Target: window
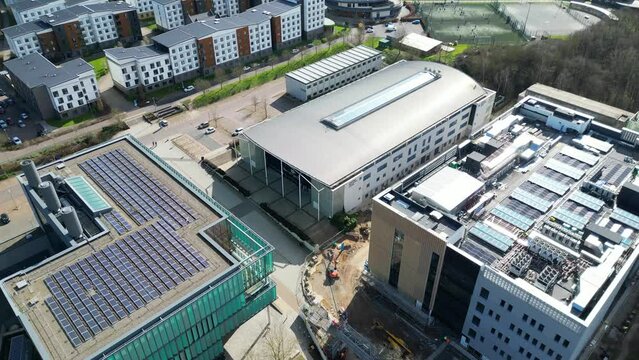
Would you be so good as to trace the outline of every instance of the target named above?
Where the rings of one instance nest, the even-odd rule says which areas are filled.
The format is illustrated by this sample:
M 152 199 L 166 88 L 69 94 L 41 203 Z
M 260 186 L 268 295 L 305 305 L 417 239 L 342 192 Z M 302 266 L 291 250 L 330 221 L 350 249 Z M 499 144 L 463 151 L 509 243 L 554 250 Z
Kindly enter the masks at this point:
M 480 320 L 477 316 L 473 316 L 472 321 L 473 324 L 477 326 L 481 325 L 480 324 Z
M 397 287 L 401 263 L 402 252 L 403 250 L 404 235 L 401 231 L 396 229 L 394 235 L 391 257 L 391 263 L 389 277 L 389 284 L 394 287 Z
M 509 327 L 509 328 L 511 331 L 514 330 L 515 327 L 514 324 L 511 323 Z
M 507 308 L 508 311 L 511 312 L 513 308 L 513 306 L 509 304 Z
M 495 319 L 498 321 L 500 321 L 501 317 L 499 314 L 496 314 Z
M 431 298 L 435 280 L 437 275 L 437 270 L 439 262 L 439 256 L 437 253 L 433 252 L 431 256 L 428 275 L 427 280 L 425 292 L 422 306 L 430 307 Z
M 540 323 L 538 326 L 538 329 L 541 333 L 544 329 L 544 325 Z
M 500 306 L 503 307 L 505 306 L 505 300 L 502 299 L 500 302 Z
M 522 316 L 522 320 L 525 321 L 529 320 L 528 319 L 528 315 L 526 314 L 525 314 Z
M 491 318 L 493 315 L 493 310 L 489 310 L 488 314 Z
M 502 339 L 503 335 L 500 331 L 497 336 L 499 338 L 497 339 Z
M 565 338 L 562 344 L 563 347 L 566 348 L 569 346 L 570 342 L 567 340 Z
M 489 295 L 489 291 L 482 287 L 480 291 L 480 297 L 484 299 L 488 299 Z
M 527 342 L 530 338 L 530 336 L 527 332 L 524 337 L 524 338 Z
M 556 334 L 554 338 L 555 343 L 556 342 L 559 342 L 561 340 L 561 336 L 558 334 Z
M 510 341 L 510 338 L 509 337 L 505 337 L 504 341 L 507 345 Z
M 495 328 L 491 328 L 490 332 L 491 334 L 495 334 L 495 330 L 496 332 Z
M 533 345 L 537 345 L 538 341 L 536 338 L 533 338 L 532 343 Z
M 554 354 L 554 350 L 550 349 L 548 349 L 547 353 L 550 357 L 551 356 Z
M 520 328 L 518 328 L 517 333 L 517 335 L 521 336 L 522 332 L 522 329 Z
M 546 347 L 546 346 L 543 342 L 540 346 L 540 349 L 543 351 Z
M 476 306 L 476 310 L 480 313 L 484 313 L 483 312 L 485 308 L 485 307 L 482 303 L 478 302 L 477 302 Z
M 474 329 L 470 328 L 468 333 L 471 338 L 475 338 L 476 336 L 476 331 Z

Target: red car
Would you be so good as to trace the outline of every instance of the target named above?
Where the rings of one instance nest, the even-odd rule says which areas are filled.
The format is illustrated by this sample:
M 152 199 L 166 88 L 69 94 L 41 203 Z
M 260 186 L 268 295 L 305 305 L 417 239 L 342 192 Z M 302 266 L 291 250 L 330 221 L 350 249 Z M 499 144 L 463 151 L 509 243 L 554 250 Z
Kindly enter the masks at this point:
M 7 117 L 6 119 L 6 123 L 9 125 L 14 125 L 14 123 L 11 117 Z

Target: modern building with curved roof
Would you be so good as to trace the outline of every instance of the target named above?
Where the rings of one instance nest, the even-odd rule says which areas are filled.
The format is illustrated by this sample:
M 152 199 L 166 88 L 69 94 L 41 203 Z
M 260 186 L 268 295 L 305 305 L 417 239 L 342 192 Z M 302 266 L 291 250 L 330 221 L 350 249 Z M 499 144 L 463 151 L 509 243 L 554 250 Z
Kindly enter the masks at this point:
M 281 182 L 281 196 L 296 199 L 296 205 L 311 212 L 314 217 L 330 216 L 341 211 L 354 211 L 368 204 L 374 195 L 421 164 L 446 151 L 482 127 L 489 120 L 494 100 L 494 92 L 486 89 L 470 77 L 451 67 L 431 62 L 416 61 L 397 63 L 246 130 L 240 138 L 240 151 L 251 173 L 273 187 L 273 181 Z
M 365 20 L 379 20 L 395 18 L 398 16 L 402 6 L 402 2 L 395 0 L 326 0 L 325 2 L 328 12 L 334 15 L 352 18 L 357 18 Z

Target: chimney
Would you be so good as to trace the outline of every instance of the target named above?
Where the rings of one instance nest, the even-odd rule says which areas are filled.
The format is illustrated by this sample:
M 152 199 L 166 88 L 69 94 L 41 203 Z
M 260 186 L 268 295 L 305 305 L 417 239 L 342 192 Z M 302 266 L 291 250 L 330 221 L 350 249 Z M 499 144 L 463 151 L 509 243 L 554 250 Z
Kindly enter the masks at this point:
M 41 180 L 39 176 L 35 165 L 32 160 L 24 160 L 20 163 L 23 172 L 28 182 L 29 186 L 34 189 L 38 189 L 39 185 L 41 184 Z
M 47 207 L 51 212 L 56 213 L 60 210 L 61 204 L 56 192 L 54 185 L 48 181 L 44 181 L 39 186 L 40 192 L 42 196 Z
M 77 214 L 75 210 L 72 206 L 68 206 L 61 209 L 61 215 L 62 221 L 68 232 L 70 236 L 74 239 L 80 238 L 83 232 L 82 227 L 78 218 Z

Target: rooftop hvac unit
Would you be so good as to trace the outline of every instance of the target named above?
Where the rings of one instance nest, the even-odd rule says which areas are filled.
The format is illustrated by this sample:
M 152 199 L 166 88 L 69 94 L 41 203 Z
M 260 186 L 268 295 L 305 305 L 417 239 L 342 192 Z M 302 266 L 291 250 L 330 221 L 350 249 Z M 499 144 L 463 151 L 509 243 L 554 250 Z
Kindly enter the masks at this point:
M 76 212 L 74 208 L 70 206 L 61 208 L 61 214 L 62 220 L 69 234 L 73 239 L 77 239 L 81 237 L 83 232 L 82 227 L 79 220 Z
M 26 178 L 29 186 L 34 189 L 37 189 L 41 183 L 41 180 L 39 176 L 35 165 L 32 160 L 24 160 L 20 163 L 23 172 Z
M 545 292 L 548 292 L 550 288 L 554 285 L 559 276 L 559 271 L 548 265 L 543 269 L 537 278 L 535 285 L 537 287 Z

